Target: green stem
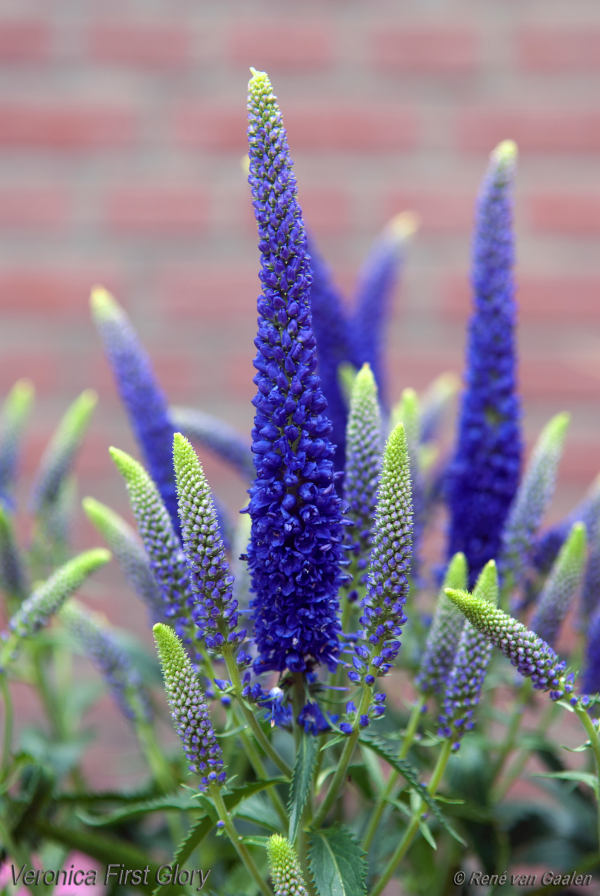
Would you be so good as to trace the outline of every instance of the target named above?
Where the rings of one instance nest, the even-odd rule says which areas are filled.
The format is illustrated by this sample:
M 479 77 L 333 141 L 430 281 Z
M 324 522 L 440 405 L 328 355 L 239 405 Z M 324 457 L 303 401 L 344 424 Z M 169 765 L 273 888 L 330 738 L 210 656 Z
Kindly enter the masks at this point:
M 500 752 L 492 768 L 491 779 L 493 782 L 497 778 L 502 771 L 507 760 L 515 746 L 521 724 L 524 714 L 524 709 L 530 698 L 533 689 L 531 679 L 526 678 L 522 683 L 508 724 L 504 741 L 501 747 Z
M 353 730 L 347 739 L 340 757 L 339 763 L 326 795 L 313 820 L 313 826 L 317 828 L 322 824 L 335 800 L 346 776 L 349 764 L 360 733 L 359 720 L 362 715 L 366 713 L 371 702 L 371 689 L 364 685 L 359 707 L 356 713 Z
M 226 807 L 219 789 L 215 784 L 210 787 L 210 794 L 222 822 L 231 842 L 239 857 L 254 880 L 263 896 L 272 896 L 272 891 L 263 880 L 253 859 L 236 830 L 230 815 Z
M 368 851 L 372 843 L 385 808 L 393 793 L 400 775 L 396 770 L 392 769 L 385 788 L 379 798 L 371 817 L 363 839 L 363 850 Z M 404 759 L 409 751 L 418 728 L 426 698 L 420 695 L 411 712 L 399 754 L 399 759 Z
M 257 775 L 264 780 L 268 779 L 265 767 L 252 739 L 245 731 L 242 731 L 240 736 L 246 753 Z M 268 790 L 272 803 L 282 825 L 282 829 L 285 830 L 289 823 L 288 814 L 282 801 L 274 787 L 269 787 Z
M 491 800 L 493 805 L 503 800 L 510 788 L 521 774 L 526 763 L 530 755 L 530 750 L 526 748 L 521 748 L 517 754 L 504 779 L 499 781 L 492 790 Z M 537 734 L 544 735 L 554 718 L 559 708 L 553 701 L 550 701 L 537 729 Z
M 422 813 L 426 805 L 421 799 L 417 808 L 398 846 L 388 862 L 382 875 L 375 886 L 371 891 L 370 896 L 380 896 L 392 877 L 398 865 L 408 850 L 420 825 Z M 429 793 L 433 796 L 436 792 L 444 773 L 447 764 L 451 754 L 452 746 L 451 742 L 446 740 L 440 754 L 428 786 Z
M 4 705 L 4 725 L 2 755 L 2 780 L 6 779 L 10 763 L 10 756 L 12 743 L 13 723 L 14 716 L 11 696 L 7 681 L 4 673 L 0 672 L 0 687 L 2 694 Z
M 595 759 L 596 769 L 596 783 L 595 792 L 597 807 L 597 826 L 598 846 L 600 850 L 600 806 L 599 802 L 600 794 L 600 738 L 598 730 L 594 722 L 590 717 L 586 708 L 578 704 L 575 708 L 575 712 L 588 735 Z
M 242 697 L 242 686 L 238 667 L 230 649 L 224 648 L 223 655 L 226 665 L 228 674 L 232 683 L 234 694 L 241 708 L 245 718 L 263 752 L 268 756 L 286 777 L 291 777 L 292 771 L 288 764 L 278 754 L 266 737 L 257 719 L 247 706 Z

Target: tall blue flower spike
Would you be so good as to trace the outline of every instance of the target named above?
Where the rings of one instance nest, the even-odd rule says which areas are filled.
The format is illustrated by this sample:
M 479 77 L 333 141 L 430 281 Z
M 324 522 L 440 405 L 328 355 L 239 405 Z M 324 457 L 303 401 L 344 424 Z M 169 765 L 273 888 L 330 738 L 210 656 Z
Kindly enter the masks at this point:
M 466 560 L 463 554 L 459 553 L 453 557 L 448 566 L 438 598 L 434 617 L 429 630 L 416 681 L 416 685 L 423 694 L 441 694 L 446 686 L 455 658 L 464 623 L 464 617 L 452 603 L 445 593 L 446 587 L 461 590 L 467 586 L 467 569 Z
M 409 590 L 409 580 L 412 558 L 412 506 L 409 464 L 405 433 L 402 424 L 398 424 L 391 433 L 385 449 L 378 493 L 373 541 L 369 564 L 367 592 L 361 604 L 362 614 L 360 621 L 363 631 L 356 645 L 352 668 L 348 673 L 349 680 L 372 685 L 376 677 L 386 675 L 398 655 L 402 627 L 406 621 L 404 609 Z
M 208 448 L 238 472 L 247 481 L 251 481 L 254 475 L 254 465 L 249 444 L 238 433 L 235 429 L 213 415 L 189 407 L 171 407 L 171 413 L 174 423 L 182 434 L 192 441 Z
M 326 403 L 316 371 L 317 357 L 310 310 L 311 272 L 305 234 L 283 122 L 267 74 L 253 71 L 249 86 L 249 178 L 258 228 L 263 292 L 258 301 L 258 327 L 255 383 L 257 387 L 252 445 L 257 476 L 249 492 L 252 525 L 248 556 L 254 596 L 252 608 L 258 654 L 256 669 L 303 672 L 322 662 L 334 668 L 339 647 L 338 591 L 343 579 L 341 566 L 343 557 L 341 503 L 336 493 L 330 421 L 326 415 Z
M 237 644 L 246 634 L 237 630 L 238 622 L 237 604 L 232 595 L 233 579 L 230 572 L 210 490 L 200 463 L 192 446 L 182 434 L 176 433 L 174 437 L 173 452 L 184 550 L 188 566 L 191 589 L 198 595 L 194 610 L 194 618 L 199 636 L 210 650 L 218 650 L 224 643 Z
M 35 512 L 46 512 L 57 500 L 84 436 L 97 401 L 97 394 L 91 390 L 84 390 L 69 407 L 59 423 L 42 457 L 32 488 L 32 504 Z
M 474 236 L 472 282 L 474 297 L 474 309 L 469 326 L 465 387 L 461 403 L 456 449 L 448 472 L 447 494 L 450 516 L 448 557 L 462 550 L 467 558 L 471 586 L 486 561 L 498 556 L 502 529 L 519 483 L 522 448 L 519 401 L 516 390 L 516 357 L 514 335 L 516 311 L 513 282 L 512 184 L 516 157 L 516 145 L 506 140 L 492 153 L 490 166 L 480 191 Z
M 158 622 L 153 629 L 155 642 L 162 670 L 168 702 L 175 729 L 181 740 L 190 770 L 200 776 L 201 790 L 205 790 L 212 785 L 218 786 L 225 781 L 226 775 L 223 769 L 222 751 L 217 740 L 209 714 L 205 696 L 197 676 L 181 642 L 173 630 L 168 626 Z
M 164 604 L 161 591 L 153 574 L 148 556 L 131 527 L 115 512 L 95 499 L 88 497 L 82 501 L 84 511 L 92 523 L 102 535 L 132 588 L 141 598 L 149 609 L 152 622 L 162 621 L 164 614 Z
M 561 456 L 569 418 L 568 414 L 562 413 L 553 417 L 544 428 L 535 445 L 524 476 L 517 492 L 502 534 L 498 565 L 501 582 L 501 601 L 511 594 L 515 586 L 520 586 L 531 557 L 536 534 L 543 516 L 553 495 L 558 465 Z
M 351 344 L 348 314 L 341 297 L 333 282 L 329 271 L 313 240 L 309 235 L 307 245 L 311 261 L 312 279 L 310 298 L 312 314 L 312 322 L 317 348 L 318 370 L 322 390 L 328 404 L 328 415 L 332 424 L 332 440 L 335 445 L 335 461 L 336 469 L 340 470 L 344 468 L 346 452 L 345 446 L 348 405 L 340 380 L 340 365 L 355 361 Z
M 551 699 L 557 700 L 567 696 L 574 706 L 577 702 L 577 698 L 568 696 L 573 693 L 573 675 L 566 672 L 566 663 L 561 661 L 553 649 L 537 635 L 520 622 L 502 610 L 466 592 L 448 589 L 446 593 L 465 616 L 468 622 L 482 634 L 507 657 L 520 674 L 531 679 L 534 688 L 550 692 Z
M 172 464 L 172 441 L 175 427 L 172 421 L 166 399 L 155 377 L 149 358 L 140 343 L 128 317 L 116 301 L 105 289 L 99 287 L 92 290 L 91 301 L 92 312 L 100 333 L 109 362 L 113 371 L 119 393 L 127 411 L 131 425 L 148 467 L 170 517 L 176 533 L 180 534 L 175 482 Z
M 170 518 L 153 481 L 141 465 L 126 453 L 116 448 L 110 448 L 110 454 L 125 481 L 141 538 L 150 562 L 150 566 L 163 598 L 163 615 L 175 628 L 178 635 L 189 645 L 195 640 L 196 628 L 193 616 L 196 610 L 197 596 L 190 586 L 189 571 L 181 544 L 172 525 Z M 200 660 L 199 654 L 195 659 Z
M 350 329 L 353 360 L 356 365 L 368 363 L 372 369 L 378 388 L 381 404 L 385 411 L 388 407 L 388 395 L 384 359 L 384 339 L 389 319 L 392 295 L 398 279 L 403 261 L 406 242 L 418 227 L 416 216 L 407 212 L 394 217 L 373 247 L 360 274 L 355 308 L 350 320 Z
M 473 716 L 481 695 L 481 691 L 491 656 L 492 646 L 488 639 L 474 626 L 467 622 L 462 630 L 455 659 L 445 689 L 442 709 L 439 719 L 439 732 L 440 736 L 452 739 L 452 750 L 459 750 L 462 736 L 474 726 Z M 498 579 L 495 561 L 491 560 L 484 566 L 477 580 L 472 599 L 482 605 L 495 607 L 498 599 Z M 459 592 L 447 589 L 446 594 L 450 596 Z
M 584 667 L 581 682 L 581 690 L 584 695 L 600 694 L 600 605 L 596 610 L 590 621 L 587 636 Z
M 588 558 L 585 570 L 581 595 L 581 610 L 580 615 L 584 625 L 591 619 L 600 604 L 600 513 L 586 525 L 588 536 Z
M 351 601 L 359 597 L 355 587 L 366 585 L 366 575 L 373 535 L 373 525 L 383 450 L 381 418 L 375 381 L 369 366 L 365 364 L 355 377 L 351 398 L 346 441 L 346 459 L 343 496 L 347 507 L 346 514 L 350 523 L 346 530 L 345 539 L 348 546 L 351 565 L 348 586 L 351 590 L 348 596 Z
M 0 418 L 0 504 L 12 510 L 14 505 L 13 494 L 15 482 L 18 458 L 23 431 L 31 409 L 34 394 L 33 387 L 28 380 L 19 380 L 15 384 L 4 401 Z
M 140 674 L 132 663 L 130 658 L 117 641 L 114 633 L 102 617 L 72 599 L 61 610 L 60 617 L 74 636 L 79 650 L 96 666 L 105 680 L 116 702 L 124 716 L 131 721 L 149 721 L 152 716 L 152 708 L 149 693 L 143 684 Z
M 559 552 L 548 578 L 540 595 L 529 627 L 553 648 L 559 633 L 560 627 L 566 616 L 572 601 L 582 581 L 586 558 L 586 530 L 583 523 L 574 523 L 569 536 Z

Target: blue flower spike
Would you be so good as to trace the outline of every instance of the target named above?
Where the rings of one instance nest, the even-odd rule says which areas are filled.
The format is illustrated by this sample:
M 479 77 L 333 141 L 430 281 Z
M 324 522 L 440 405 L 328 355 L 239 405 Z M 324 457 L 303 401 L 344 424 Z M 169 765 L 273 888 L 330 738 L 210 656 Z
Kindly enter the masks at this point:
M 354 361 L 359 365 L 366 363 L 370 365 L 378 387 L 382 407 L 387 410 L 389 404 L 384 359 L 384 338 L 389 321 L 392 297 L 403 263 L 407 243 L 417 230 L 419 222 L 417 216 L 409 211 L 397 215 L 391 220 L 373 247 L 360 274 L 356 305 L 350 324 Z
M 13 496 L 20 447 L 24 429 L 30 414 L 34 397 L 34 390 L 32 384 L 27 380 L 19 380 L 15 384 L 4 401 L 0 417 L 0 503 L 12 510 L 14 505 Z
M 181 433 L 175 433 L 173 441 L 173 451 L 184 552 L 187 560 L 191 588 L 197 595 L 194 617 L 198 631 L 198 637 L 202 639 L 209 650 L 218 652 L 224 643 L 237 644 L 245 633 L 237 631 L 238 619 L 237 604 L 232 595 L 233 580 L 226 557 L 210 489 L 199 460 L 190 442 Z
M 569 419 L 569 414 L 561 413 L 552 418 L 544 428 L 535 445 L 524 476 L 516 495 L 503 531 L 498 565 L 501 578 L 501 605 L 513 591 L 516 586 L 520 586 L 531 557 L 537 532 L 543 515 L 550 503 L 554 491 L 558 465 L 561 457 Z
M 571 696 L 573 691 L 573 675 L 566 672 L 566 665 L 549 645 L 523 624 L 502 610 L 466 592 L 448 589 L 447 595 L 466 617 L 467 621 L 483 635 L 506 656 L 521 675 L 530 678 L 535 689 L 548 691 L 551 699 L 556 700 L 567 697 L 574 706 L 578 702 L 576 698 Z
M 552 647 L 555 645 L 562 623 L 581 584 L 585 568 L 587 541 L 585 524 L 579 522 L 574 524 L 554 563 L 537 603 L 534 613 L 529 624 L 530 628 Z
M 478 201 L 473 248 L 472 273 L 474 308 L 469 325 L 465 386 L 461 401 L 456 448 L 447 476 L 447 497 L 450 514 L 448 557 L 459 551 L 464 552 L 468 562 L 471 587 L 486 561 L 498 556 L 502 529 L 519 484 L 522 449 L 520 426 L 520 405 L 516 389 L 516 353 L 514 336 L 516 311 L 512 270 L 514 261 L 512 221 L 512 187 L 516 157 L 516 145 L 506 140 L 494 150 Z
M 465 555 L 458 552 L 449 563 L 441 589 L 438 596 L 434 617 L 429 630 L 416 681 L 417 686 L 422 693 L 439 695 L 443 692 L 455 659 L 464 624 L 464 617 L 452 603 L 444 591 L 448 588 L 462 590 L 466 588 L 467 580 L 467 568 Z
M 581 682 L 581 690 L 584 695 L 600 694 L 600 605 L 592 617 L 588 626 L 585 653 L 585 658 Z
M 349 580 L 347 584 L 349 601 L 356 600 L 366 582 L 366 570 L 369 559 L 373 534 L 373 524 L 383 452 L 382 425 L 375 380 L 369 365 L 365 364 L 355 377 L 351 397 L 346 440 L 346 456 L 343 497 L 347 506 L 346 515 L 350 523 L 345 536 L 351 563 Z
M 409 593 L 409 579 L 412 560 L 412 504 L 409 460 L 403 424 L 398 424 L 391 433 L 385 449 L 379 487 L 375 519 L 375 528 L 368 572 L 367 593 L 361 604 L 362 612 L 360 623 L 363 628 L 362 636 L 356 644 L 352 667 L 347 674 L 351 681 L 372 686 L 376 677 L 383 676 L 389 671 L 399 652 L 402 627 L 405 623 L 404 607 Z
M 4 590 L 10 599 L 21 601 L 28 595 L 28 579 L 25 564 L 16 540 L 12 520 L 0 501 L 0 589 Z
M 267 850 L 272 881 L 274 896 L 308 896 L 308 890 L 305 883 L 297 856 L 293 847 L 288 839 L 278 834 L 273 834 L 267 842 Z
M 342 582 L 343 538 L 341 502 L 335 490 L 334 451 L 325 400 L 316 371 L 317 356 L 310 309 L 311 272 L 304 228 L 283 121 L 267 74 L 253 70 L 249 85 L 249 178 L 258 228 L 262 292 L 258 300 L 258 327 L 255 383 L 257 387 L 252 445 L 257 476 L 250 489 L 249 512 L 252 522 L 248 556 L 253 592 L 252 610 L 258 654 L 256 669 L 304 673 L 320 662 L 334 669 L 339 648 L 338 592 Z
M 91 300 L 92 313 L 102 339 L 105 351 L 113 372 L 118 390 L 129 417 L 131 425 L 148 467 L 150 474 L 156 485 L 176 531 L 179 536 L 179 523 L 174 475 L 172 465 L 172 441 L 175 430 L 165 396 L 157 381 L 149 359 L 137 336 L 127 315 L 108 291 L 101 287 L 92 289 Z
M 444 693 L 443 704 L 439 719 L 439 736 L 451 739 L 454 752 L 459 749 L 463 735 L 473 728 L 475 710 L 480 700 L 482 688 L 492 652 L 492 646 L 486 636 L 468 622 L 464 625 L 459 641 L 454 663 L 451 670 Z M 473 594 L 473 599 L 485 606 L 495 607 L 498 600 L 498 577 L 495 561 L 491 560 L 484 567 L 477 580 Z M 449 597 L 458 592 L 448 588 L 445 593 Z
M 200 777 L 200 790 L 205 790 L 212 785 L 219 786 L 225 781 L 222 753 L 210 718 L 205 696 L 198 678 L 181 642 L 175 633 L 168 625 L 157 623 L 153 629 L 155 642 L 162 670 L 167 699 L 175 729 L 180 738 L 191 771 Z

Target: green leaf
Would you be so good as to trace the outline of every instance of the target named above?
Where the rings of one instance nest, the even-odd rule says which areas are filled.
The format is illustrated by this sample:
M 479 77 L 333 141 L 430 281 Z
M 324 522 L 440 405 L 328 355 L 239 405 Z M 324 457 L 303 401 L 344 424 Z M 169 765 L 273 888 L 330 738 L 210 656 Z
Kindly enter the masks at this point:
M 461 837 L 449 824 L 442 813 L 434 798 L 420 781 L 417 770 L 406 760 L 398 758 L 396 744 L 390 744 L 383 739 L 368 732 L 362 732 L 359 738 L 360 742 L 383 758 L 400 774 L 405 778 L 411 789 L 417 793 L 425 803 L 440 825 L 455 839 L 461 844 L 466 845 Z
M 251 822 L 276 833 L 280 833 L 281 825 L 279 817 L 271 804 L 260 796 L 260 794 L 256 794 L 242 801 L 236 813 L 236 817 Z
M 289 829 L 289 841 L 294 844 L 302 817 L 303 811 L 310 793 L 318 749 L 317 738 L 311 735 L 303 734 L 299 744 L 291 781 L 288 808 L 290 816 Z
M 567 780 L 585 784 L 591 788 L 596 793 L 598 786 L 598 775 L 575 770 L 566 770 L 550 773 L 539 773 L 534 776 Z
M 309 850 L 311 871 L 318 896 L 366 896 L 366 881 L 367 865 L 364 853 L 359 843 L 348 829 L 340 826 L 334 827 L 311 833 Z
M 142 800 L 111 812 L 100 815 L 82 811 L 77 812 L 79 817 L 86 825 L 98 827 L 113 825 L 129 819 L 159 811 L 187 811 L 198 808 L 198 799 L 190 797 L 189 793 L 177 793 L 161 796 L 151 799 Z

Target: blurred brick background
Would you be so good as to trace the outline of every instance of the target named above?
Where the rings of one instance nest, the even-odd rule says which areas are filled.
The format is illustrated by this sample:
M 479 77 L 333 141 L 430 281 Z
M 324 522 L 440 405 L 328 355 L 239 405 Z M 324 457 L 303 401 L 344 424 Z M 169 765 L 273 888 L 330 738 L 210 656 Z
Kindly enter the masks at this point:
M 123 488 L 105 453 L 108 444 L 134 448 L 88 313 L 89 288 L 98 281 L 111 288 L 132 316 L 171 399 L 217 413 L 247 434 L 250 430 L 257 257 L 248 189 L 240 162 L 245 152 L 245 94 L 249 65 L 269 70 L 284 112 L 305 215 L 348 298 L 371 240 L 395 212 L 413 208 L 423 223 L 410 251 L 389 334 L 388 349 L 397 395 L 406 384 L 421 389 L 440 371 L 461 371 L 469 293 L 467 279 L 473 203 L 488 153 L 501 138 L 514 137 L 520 148 L 516 209 L 522 393 L 528 441 L 555 411 L 571 409 L 572 423 L 554 515 L 577 500 L 600 467 L 600 114 L 600 6 L 597 0 L 484 3 L 480 0 L 360 3 L 356 0 L 301 3 L 188 0 L 103 0 L 102 4 L 77 0 L 0 0 L 0 392 L 22 375 L 33 378 L 39 398 L 27 443 L 27 470 L 31 472 L 58 415 L 81 389 L 92 386 L 100 392 L 100 406 L 79 465 L 83 490 L 124 509 Z M 244 501 L 243 484 L 207 457 L 211 481 L 233 510 Z M 78 540 L 88 545 L 98 539 L 84 526 Z M 116 588 L 108 602 L 115 610 L 123 597 Z

